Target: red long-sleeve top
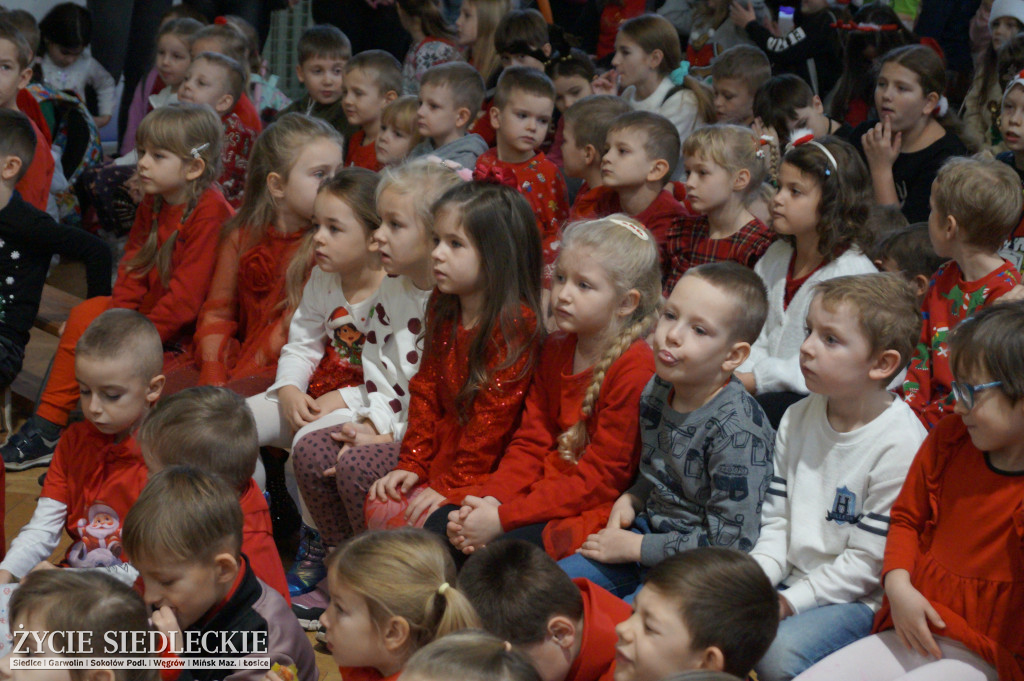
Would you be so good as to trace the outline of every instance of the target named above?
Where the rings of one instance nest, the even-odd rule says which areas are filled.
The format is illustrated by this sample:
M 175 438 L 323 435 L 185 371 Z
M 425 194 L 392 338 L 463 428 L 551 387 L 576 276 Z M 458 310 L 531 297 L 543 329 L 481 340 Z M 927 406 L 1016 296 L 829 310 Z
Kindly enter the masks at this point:
M 891 511 L 891 524 L 886 544 L 882 576 L 895 569 L 908 569 L 913 586 L 929 600 L 947 626 L 932 632 L 959 641 L 997 668 L 999 678 L 1008 681 L 1024 681 L 1024 630 L 1019 621 L 1024 608 L 1024 475 L 994 469 L 987 454 L 976 449 L 960 416 L 953 415 L 943 418 L 927 436 L 909 470 L 903 487 Z M 887 598 L 875 618 L 875 632 L 894 627 Z
M 502 504 L 498 509 L 502 528 L 507 531 L 530 524 L 547 522 L 544 532 L 545 549 L 553 556 L 561 559 L 576 550 L 587 536 L 603 527 L 609 507 L 633 481 L 639 461 L 639 405 L 641 393 L 654 372 L 653 354 L 646 342 L 639 338 L 607 369 L 593 413 L 586 422 L 589 441 L 576 463 L 563 460 L 558 451 L 558 436 L 580 420 L 582 401 L 593 374 L 590 369 L 574 374 L 572 370 L 576 344 L 575 334 L 556 333 L 546 339 L 532 386 L 528 394 L 522 420 L 496 472 L 481 487 L 477 494 L 496 497 Z
M 478 392 L 468 410 L 466 423 L 459 423 L 456 398 L 468 376 L 468 358 L 475 331 L 458 326 L 453 340 L 449 323 L 438 328 L 437 352 L 424 354 L 419 370 L 410 382 L 409 426 L 403 439 L 397 468 L 415 473 L 434 490 L 458 504 L 472 487 L 478 485 L 496 468 L 519 423 L 522 408 L 532 377 L 529 367 L 534 364 L 539 349 L 535 342 L 528 345 L 513 365 L 492 372 L 490 382 Z M 507 345 L 499 329 L 495 329 L 487 353 L 487 365 L 494 368 L 504 364 L 507 354 Z M 526 342 L 536 329 L 536 319 L 532 311 L 524 306 L 515 325 L 521 343 Z
M 181 220 L 187 204 L 163 205 L 159 218 L 158 243 L 162 246 L 174 232 L 178 231 L 171 258 L 171 276 L 167 286 L 163 285 L 157 266 L 140 276 L 127 271 L 124 266 L 144 245 L 149 235 L 153 218 L 154 196 L 145 197 L 139 207 L 129 236 L 112 293 L 112 306 L 137 310 L 149 318 L 155 325 L 163 342 L 167 343 L 183 337 L 190 338 L 201 307 L 208 293 L 216 260 L 217 244 L 221 227 L 234 213 L 218 188 L 211 187 L 204 192 L 185 222 Z
M 252 478 L 240 495 L 240 503 L 243 514 L 243 534 L 241 551 L 245 554 L 254 573 L 269 586 L 280 593 L 289 604 L 291 603 L 289 590 L 282 562 L 273 537 L 272 523 L 267 501 Z
M 287 341 L 289 324 L 293 310 L 287 306 L 285 286 L 286 271 L 303 235 L 302 231 L 284 235 L 271 225 L 267 225 L 261 240 L 254 244 L 250 244 L 246 228 L 235 230 L 222 241 L 208 296 L 201 309 L 194 339 L 201 384 L 223 385 L 229 380 L 261 375 L 273 378 L 281 350 Z

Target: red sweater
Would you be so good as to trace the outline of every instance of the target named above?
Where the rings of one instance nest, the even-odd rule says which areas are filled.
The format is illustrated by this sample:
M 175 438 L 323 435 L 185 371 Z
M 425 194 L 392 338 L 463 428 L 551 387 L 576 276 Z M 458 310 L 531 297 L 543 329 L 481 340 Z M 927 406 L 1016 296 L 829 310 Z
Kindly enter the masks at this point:
M 616 626 L 630 617 L 632 613 L 631 606 L 597 585 L 585 579 L 579 578 L 572 581 L 579 587 L 583 600 L 583 626 L 581 648 L 564 681 L 611 681 L 615 667 L 615 646 L 617 641 Z
M 16 185 L 17 190 L 25 201 L 42 211 L 46 212 L 53 177 L 55 169 L 55 164 L 46 136 L 30 117 L 29 121 L 36 136 L 36 143 L 33 158 L 26 173 Z
M 345 158 L 345 167 L 359 167 L 368 169 L 377 172 L 381 170 L 381 166 L 377 160 L 375 143 L 363 144 L 365 137 L 365 132 L 360 129 L 349 140 Z
M 632 217 L 646 226 L 653 235 L 658 246 L 663 281 L 667 278 L 671 267 L 671 255 L 669 251 L 669 232 L 679 219 L 690 214 L 683 206 L 669 191 L 663 190 L 647 208 Z M 601 218 L 622 211 L 617 192 L 612 188 L 601 185 L 589 190 L 585 196 L 576 200 L 577 213 L 571 216 L 570 220 Z
M 73 542 L 66 554 L 65 563 L 73 567 L 92 567 L 116 565 L 128 561 L 121 546 L 121 532 L 125 516 L 140 494 L 148 479 L 148 472 L 136 442 L 132 437 L 120 442 L 115 441 L 116 436 L 103 434 L 86 420 L 68 426 L 63 432 L 46 476 L 41 495 L 67 505 L 66 530 Z
M 481 484 L 496 467 L 518 424 L 522 407 L 532 376 L 526 369 L 536 358 L 537 346 L 527 347 L 513 365 L 493 372 L 489 383 L 477 393 L 468 411 L 465 423 L 459 423 L 456 399 L 468 376 L 468 358 L 475 331 L 459 326 L 453 340 L 449 324 L 438 329 L 436 351 L 424 354 L 419 370 L 410 381 L 409 427 L 403 440 L 397 468 L 415 473 L 433 489 L 456 503 L 462 500 L 469 487 Z M 507 347 L 499 329 L 495 329 L 487 351 L 489 368 L 500 365 L 505 361 Z M 530 310 L 524 306 L 515 325 L 522 341 L 536 329 L 536 319 Z
M 511 169 L 515 175 L 519 192 L 530 204 L 536 217 L 542 240 L 544 264 L 549 267 L 555 260 L 555 243 L 558 237 L 558 232 L 569 216 L 568 190 L 559 169 L 541 151 L 525 162 L 516 164 L 504 162 L 498 159 L 496 147 L 483 153 L 477 160 L 477 169 L 496 167 Z
M 243 93 L 240 97 L 234 108 L 234 112 L 238 115 L 244 125 L 249 128 L 255 130 L 257 135 L 262 132 L 263 126 L 258 112 L 254 104 L 247 94 Z
M 952 371 L 949 360 L 948 335 L 961 321 L 1009 291 L 1021 281 L 1020 273 L 1006 260 L 1003 265 L 976 281 L 967 282 L 963 280 L 961 270 L 955 261 L 949 261 L 939 268 L 931 280 L 922 309 L 924 319 L 920 339 L 908 369 L 903 388 L 906 401 L 914 410 L 927 428 L 931 428 L 944 416 L 953 412 L 954 401 L 951 394 Z
M 1024 607 L 1024 475 L 998 471 L 989 462 L 988 456 L 974 446 L 960 416 L 944 417 L 927 436 L 909 470 L 903 487 L 891 511 L 891 522 L 884 557 L 882 577 L 895 568 L 909 570 L 913 586 L 929 600 L 947 626 L 933 633 L 958 640 L 997 668 L 999 678 L 1008 681 L 1024 681 L 1024 629 L 1019 620 Z M 875 618 L 875 632 L 894 627 L 887 598 Z
M 607 370 L 595 408 L 587 423 L 589 441 L 576 464 L 561 458 L 556 438 L 579 420 L 582 401 L 592 375 L 590 368 L 575 375 L 572 371 L 577 336 L 557 332 L 546 339 L 520 424 L 498 468 L 477 494 L 495 497 L 502 502 L 498 513 L 504 531 L 545 521 L 544 540 L 547 551 L 557 559 L 568 556 L 580 546 L 585 538 L 602 527 L 609 507 L 632 483 L 639 461 L 639 402 L 641 393 L 654 372 L 653 352 L 644 340 L 638 338 Z
M 251 478 L 240 498 L 240 502 L 244 518 L 242 545 L 241 549 L 247 558 L 250 566 L 257 577 L 282 595 L 290 605 L 289 590 L 281 559 L 273 538 L 271 518 L 266 500 Z
M 128 272 L 124 266 L 146 242 L 152 227 L 154 196 L 145 197 L 139 207 L 126 246 L 112 293 L 112 306 L 137 310 L 148 317 L 156 326 L 164 343 L 191 337 L 197 317 L 209 289 L 216 260 L 218 238 L 222 225 L 234 214 L 218 188 L 208 188 L 202 195 L 188 218 L 182 223 L 181 218 L 187 205 L 164 205 L 159 218 L 158 243 L 163 245 L 174 231 L 178 232 L 171 259 L 171 278 L 165 288 L 156 266 L 141 276 Z

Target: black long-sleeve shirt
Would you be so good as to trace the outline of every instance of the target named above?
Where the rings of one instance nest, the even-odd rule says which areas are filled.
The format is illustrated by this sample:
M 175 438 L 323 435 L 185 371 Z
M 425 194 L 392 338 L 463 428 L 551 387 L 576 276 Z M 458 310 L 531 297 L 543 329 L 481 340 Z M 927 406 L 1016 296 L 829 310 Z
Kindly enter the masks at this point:
M 37 314 L 50 262 L 53 254 L 83 261 L 86 267 L 88 297 L 111 294 L 112 258 L 110 247 L 99 238 L 81 229 L 59 225 L 50 216 L 26 203 L 16 191 L 5 208 L 0 211 L 0 334 L 22 347 L 28 343 L 30 329 Z
M 831 91 L 842 72 L 841 49 L 837 29 L 831 26 L 837 19 L 829 9 L 799 16 L 797 26 L 783 37 L 775 37 L 759 21 L 751 21 L 744 28 L 756 45 L 766 53 L 775 74 L 792 73 L 804 79 L 822 99 Z

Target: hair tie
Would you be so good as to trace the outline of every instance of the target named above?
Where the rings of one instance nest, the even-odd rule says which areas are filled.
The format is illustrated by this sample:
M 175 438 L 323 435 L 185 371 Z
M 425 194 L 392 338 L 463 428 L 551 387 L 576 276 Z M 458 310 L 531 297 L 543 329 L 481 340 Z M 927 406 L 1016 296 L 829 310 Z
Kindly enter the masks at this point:
M 434 163 L 448 170 L 452 171 L 462 180 L 467 182 L 473 180 L 473 171 L 454 161 L 443 159 L 435 155 L 430 155 L 423 157 L 427 162 Z
M 899 31 L 900 24 L 886 24 L 880 25 L 868 22 L 863 23 L 859 23 L 852 21 L 838 21 L 830 24 L 830 27 L 840 30 L 863 32 L 888 32 Z
M 1004 91 L 1003 96 L 1003 100 L 1013 87 L 1017 85 L 1024 87 L 1024 70 L 1022 70 L 1014 76 L 1014 77 L 1009 83 Z
M 671 82 L 677 86 L 681 86 L 689 73 L 690 67 L 690 63 L 684 59 L 680 64 L 680 66 L 671 72 L 669 76 Z
M 514 189 L 518 189 L 518 183 L 514 171 L 508 168 L 495 166 L 484 167 L 478 166 L 473 172 L 472 179 L 479 182 L 502 185 Z
M 210 142 L 206 142 L 192 148 L 190 151 L 190 155 L 196 160 L 201 160 L 200 153 L 210 146 Z
M 212 21 L 216 25 L 227 25 L 228 21 L 227 17 L 223 16 L 218 16 Z
M 444 582 L 438 587 L 437 591 L 438 595 L 444 595 L 444 593 L 448 590 L 450 586 L 448 582 Z
M 627 229 L 643 241 L 649 241 L 650 237 L 646 229 L 636 222 L 624 219 L 611 217 L 613 218 L 608 218 L 611 222 Z
M 775 141 L 774 137 L 763 133 L 756 141 L 757 148 L 755 152 L 756 158 L 763 160 L 768 156 L 765 147 L 774 143 Z
M 945 116 L 948 112 L 949 108 L 949 103 L 947 98 L 943 94 L 939 100 L 937 106 L 938 115 L 940 118 Z
M 814 139 L 813 132 L 808 129 L 800 129 L 793 131 L 791 140 L 787 146 L 787 151 L 804 144 L 810 144 L 821 150 L 825 155 L 832 168 L 825 168 L 825 175 L 829 176 L 833 171 L 838 172 L 838 164 L 833 154 L 822 144 Z

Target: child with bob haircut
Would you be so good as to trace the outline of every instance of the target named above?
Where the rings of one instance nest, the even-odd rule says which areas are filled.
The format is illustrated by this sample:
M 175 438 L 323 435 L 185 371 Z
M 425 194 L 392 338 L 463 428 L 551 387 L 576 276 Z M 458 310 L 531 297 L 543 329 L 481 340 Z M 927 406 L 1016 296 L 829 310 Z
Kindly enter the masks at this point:
M 289 599 L 289 592 L 282 564 L 273 539 L 270 514 L 267 501 L 253 477 L 259 455 L 257 432 L 253 417 L 243 398 L 228 389 L 204 386 L 190 388 L 165 398 L 149 414 L 139 429 L 138 440 L 142 456 L 150 473 L 155 474 L 167 467 L 185 465 L 192 466 L 227 483 L 239 497 L 244 516 L 242 550 L 257 577 Z
M 401 164 L 409 157 L 413 149 L 423 141 L 418 128 L 417 113 L 419 106 L 418 98 L 411 95 L 398 97 L 384 108 L 381 118 L 381 128 L 375 143 L 376 156 L 378 164 L 383 167 Z
M 1017 681 L 1024 679 L 1023 646 L 1017 616 L 1024 604 L 1024 583 L 1020 569 L 1019 519 L 1024 488 L 1024 433 L 1022 429 L 1024 301 L 989 306 L 961 322 L 950 335 L 951 361 L 957 400 L 954 413 L 943 418 L 923 442 L 895 503 L 881 572 L 886 597 L 875 620 L 875 634 L 833 654 L 801 676 L 801 680 L 868 678 L 884 681 L 914 678 Z
M 808 134 L 793 141 L 783 158 L 779 174 L 779 190 L 774 199 L 772 229 L 782 237 L 773 243 L 754 267 L 768 289 L 769 311 L 764 327 L 747 360 L 737 371 L 737 376 L 757 398 L 776 429 L 786 408 L 808 392 L 800 368 L 800 346 L 806 336 L 805 321 L 815 283 L 838 276 L 871 273 L 878 271 L 861 250 L 868 240 L 864 227 L 870 203 L 866 168 L 852 146 L 832 136 L 817 140 Z
M 326 121 L 347 139 L 358 129 L 349 122 L 343 110 L 342 103 L 345 67 L 352 56 L 352 48 L 348 37 L 337 27 L 329 25 L 317 25 L 308 28 L 302 33 L 296 47 L 298 53 L 297 74 L 299 82 L 306 88 L 306 95 L 297 99 L 279 113 L 279 117 L 292 112 L 302 113 Z
M 778 588 L 779 632 L 770 649 L 756 666 L 759 677 L 768 681 L 790 680 L 820 658 L 870 633 L 872 618 L 881 601 L 879 574 L 889 522 L 889 512 L 925 431 L 906 404 L 886 388 L 908 362 L 920 320 L 913 291 L 899 275 L 877 273 L 832 278 L 816 285 L 806 320 L 807 335 L 800 349 L 800 366 L 811 395 L 789 408 L 781 420 L 775 447 L 775 470 L 764 505 L 760 538 L 750 554 Z
M 243 658 L 257 655 L 269 657 L 271 665 L 296 666 L 299 681 L 316 681 L 318 674 L 312 647 L 283 597 L 256 577 L 247 559 L 240 551 L 243 533 L 243 516 L 237 496 L 223 480 L 188 466 L 173 466 L 153 475 L 125 519 L 122 538 L 143 583 L 143 598 L 151 609 L 154 629 L 170 636 L 195 635 L 208 642 L 199 655 Z M 189 667 L 189 659 L 196 654 L 183 654 L 186 677 L 204 680 L 223 679 L 239 681 L 252 675 L 244 670 L 225 675 L 222 670 Z M 244 643 L 262 631 L 267 648 L 257 653 Z M 163 655 L 177 657 L 171 650 Z
M 360 128 L 349 137 L 345 161 L 346 167 L 356 166 L 375 171 L 381 170 L 376 161 L 375 141 L 379 133 L 382 113 L 385 107 L 401 93 L 401 69 L 397 60 L 390 54 L 381 50 L 367 50 L 356 55 L 345 64 L 342 103 L 345 115 L 351 125 Z
M 610 95 L 591 95 L 577 101 L 567 108 L 560 120 L 564 122 L 561 152 L 564 175 L 583 180 L 570 211 L 570 215 L 579 215 L 580 203 L 591 189 L 601 186 L 603 182 L 601 168 L 606 146 L 607 133 L 614 120 L 631 110 L 628 104 L 620 98 Z
M 667 277 L 670 260 L 668 241 L 669 230 L 686 211 L 666 186 L 674 174 L 680 157 L 680 146 L 678 134 L 668 119 L 658 114 L 645 111 L 632 111 L 614 119 L 608 129 L 604 152 L 601 162 L 601 185 L 590 190 L 586 195 L 577 198 L 575 218 L 598 218 L 620 212 L 626 213 L 645 226 L 654 237 L 659 252 L 659 268 L 662 281 Z
M 32 518 L 20 531 L 0 565 L 0 583 L 16 582 L 41 562 L 48 559 L 60 542 L 63 529 L 72 539 L 62 564 L 73 567 L 118 567 L 128 560 L 120 540 L 123 519 L 146 483 L 147 471 L 134 436 L 140 422 L 159 398 L 164 383 L 162 345 L 153 324 L 136 311 L 117 309 L 100 314 L 78 341 L 74 358 L 76 387 L 80 387 L 84 421 L 70 425 L 61 436 Z
M 73 656 L 46 649 L 45 644 L 35 648 L 33 636 L 26 637 L 27 650 L 14 651 L 0 662 L 0 675 L 16 681 L 39 675 L 38 671 L 11 668 L 12 659 L 25 661 L 34 657 L 71 657 L 92 658 L 109 657 L 113 654 L 137 663 L 157 661 L 160 650 L 119 649 L 115 651 L 106 649 L 108 640 L 122 640 L 120 636 L 145 634 L 153 630 L 146 605 L 136 591 L 113 577 L 96 571 L 38 570 L 26 575 L 10 599 L 8 614 L 11 631 L 32 631 L 46 642 L 61 648 L 73 645 L 71 632 L 84 632 L 92 642 L 92 650 L 77 651 Z M 117 681 L 156 681 L 161 678 L 158 670 L 128 666 L 117 669 L 105 669 L 91 666 L 86 669 L 72 669 L 65 674 L 74 681 L 83 681 L 101 676 Z
M 754 100 L 757 92 L 771 77 L 771 66 L 765 53 L 753 45 L 740 44 L 729 48 L 717 56 L 711 64 L 712 85 L 717 122 L 749 126 L 754 122 Z
M 404 528 L 383 532 L 370 532 L 349 540 L 332 553 L 327 561 L 331 604 L 321 618 L 331 653 L 345 679 L 394 681 L 400 676 L 409 658 L 419 649 L 454 632 L 480 625 L 471 604 L 456 586 L 455 566 L 439 538 L 421 530 Z
M 525 539 L 545 548 L 555 558 L 567 557 L 604 524 L 609 507 L 631 483 L 638 464 L 638 409 L 640 394 L 653 373 L 652 351 L 643 339 L 655 320 L 661 301 L 656 248 L 653 237 L 642 225 L 619 213 L 607 218 L 571 224 L 564 232 L 552 283 L 551 302 L 559 332 L 546 338 L 520 424 L 495 473 L 462 501 L 462 507 L 445 506 L 428 521 L 428 528 L 447 533 L 453 546 L 468 554 L 503 535 Z M 443 522 L 445 510 L 451 510 L 446 528 Z
M 640 410 L 642 453 L 637 481 L 613 505 L 605 528 L 587 538 L 577 553 L 559 563 L 570 576 L 587 578 L 621 597 L 631 598 L 639 588 L 644 571 L 667 556 L 701 546 L 711 545 L 750 551 L 758 539 L 762 505 L 772 476 L 775 432 L 757 402 L 731 374 L 746 358 L 762 327 L 768 307 L 764 285 L 750 269 L 731 262 L 705 264 L 686 272 L 665 303 L 653 334 L 656 373 L 641 395 Z
M 777 236 L 759 219 L 751 213 L 749 206 L 758 196 L 762 185 L 767 181 L 776 162 L 777 151 L 775 145 L 755 135 L 751 129 L 735 125 L 719 124 L 698 129 L 684 142 L 683 149 L 686 171 L 686 200 L 697 216 L 680 216 L 668 230 L 667 236 L 669 257 L 664 287 L 666 294 L 670 293 L 678 280 L 691 267 L 712 262 L 732 261 L 748 267 L 753 267 Z
M 511 539 L 494 543 L 474 553 L 465 564 L 459 575 L 459 586 L 473 605 L 487 631 L 508 642 L 516 652 L 523 653 L 544 681 L 596 681 L 610 678 L 615 662 L 615 627 L 631 615 L 630 607 L 604 589 L 585 579 L 572 579 L 539 547 L 525 541 Z
M 778 623 L 778 610 L 774 591 L 755 561 L 742 552 L 718 547 L 704 547 L 674 555 L 655 565 L 646 575 L 644 585 L 636 597 L 632 615 L 617 627 L 616 663 L 613 681 L 658 681 L 680 672 L 692 670 L 719 671 L 745 678 L 774 638 Z
M 441 505 L 457 503 L 497 467 L 516 428 L 536 362 L 543 333 L 540 323 L 540 243 L 529 205 L 516 190 L 498 184 L 475 182 L 453 186 L 433 206 L 435 247 L 432 253 L 437 289 L 428 306 L 420 368 L 409 384 L 409 423 L 395 467 L 371 486 L 366 507 L 367 527 L 375 530 L 400 523 L 421 526 Z
M 1021 282 L 1021 275 L 1013 265 L 998 253 L 1010 232 L 1019 220 L 1023 203 L 1020 182 L 1015 174 L 1007 165 L 992 159 L 953 158 L 947 161 L 939 171 L 933 184 L 930 200 L 929 235 L 936 254 L 951 259 L 936 272 L 930 281 L 923 306 L 925 318 L 903 388 L 906 401 L 929 429 L 955 408 L 951 385 L 953 378 L 948 358 L 948 334 L 958 324 L 1012 289 Z
M 222 127 L 216 114 L 208 108 L 184 103 L 153 110 L 138 129 L 139 175 L 145 196 L 137 212 L 110 297 L 91 298 L 73 308 L 69 316 L 37 411 L 1 450 L 7 469 L 20 469 L 46 464 L 79 394 L 75 375 L 74 346 L 91 321 L 110 307 L 133 309 L 145 314 L 154 324 L 168 350 L 169 365 L 189 347 L 198 314 L 208 292 L 216 260 L 218 232 L 233 212 L 214 181 L 219 174 Z
M 413 158 L 431 154 L 444 160 L 453 162 L 467 168 L 474 168 L 480 155 L 487 151 L 488 145 L 481 136 L 468 131 L 481 107 L 485 96 L 483 80 L 477 71 L 464 62 L 452 62 L 436 66 L 426 71 L 418 90 L 418 107 L 416 113 L 416 130 L 423 139 L 411 152 Z
M 406 681 L 446 681 L 457 678 L 463 681 L 541 681 L 541 678 L 525 656 L 513 650 L 508 642 L 482 631 L 466 630 L 448 635 L 424 647 L 410 658 L 400 678 Z

